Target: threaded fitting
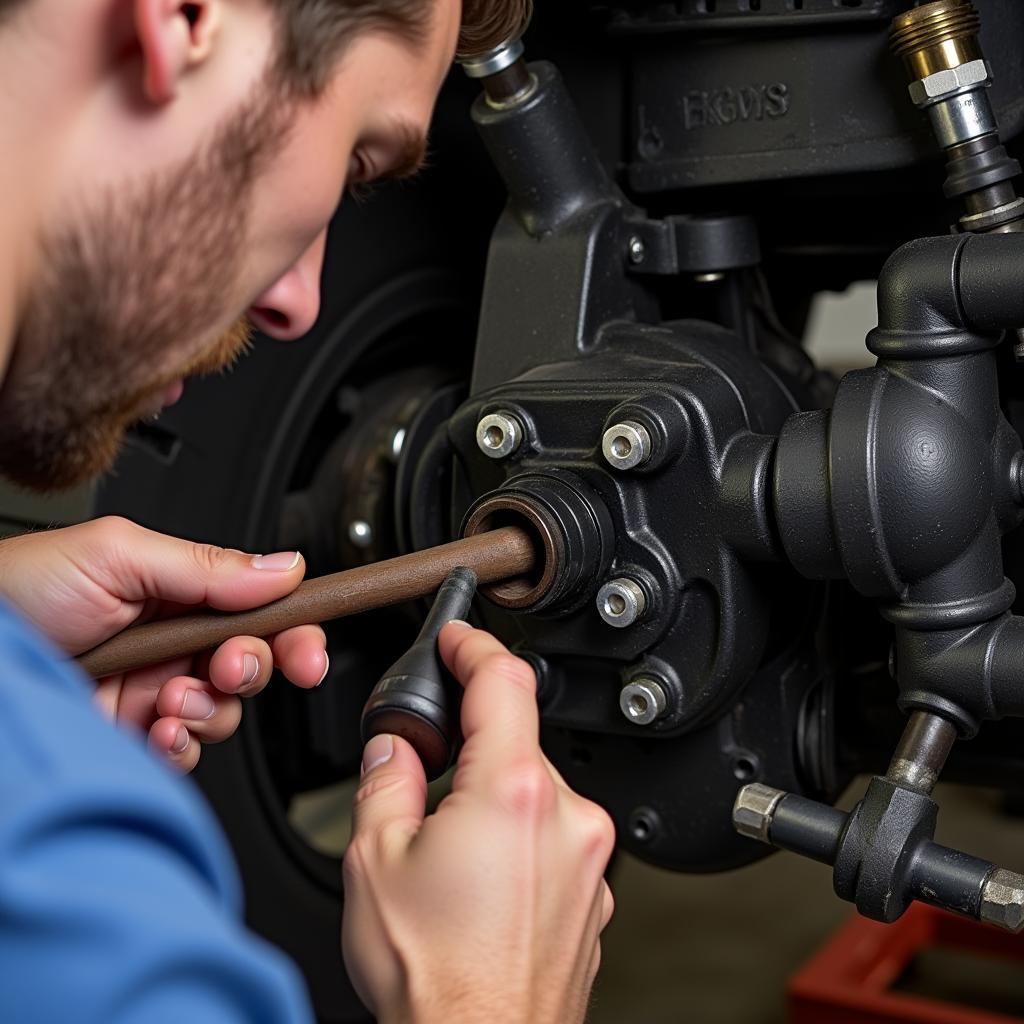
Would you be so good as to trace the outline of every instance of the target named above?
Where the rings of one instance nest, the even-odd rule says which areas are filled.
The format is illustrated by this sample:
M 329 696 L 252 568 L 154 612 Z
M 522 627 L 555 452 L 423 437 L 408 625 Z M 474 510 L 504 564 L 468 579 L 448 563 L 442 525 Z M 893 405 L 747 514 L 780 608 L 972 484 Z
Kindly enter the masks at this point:
M 902 59 L 912 80 L 919 80 L 940 71 L 950 70 L 973 60 L 983 59 L 978 37 L 981 22 L 977 12 L 970 0 L 939 0 L 911 10 L 894 18 L 890 32 L 890 45 L 894 54 Z

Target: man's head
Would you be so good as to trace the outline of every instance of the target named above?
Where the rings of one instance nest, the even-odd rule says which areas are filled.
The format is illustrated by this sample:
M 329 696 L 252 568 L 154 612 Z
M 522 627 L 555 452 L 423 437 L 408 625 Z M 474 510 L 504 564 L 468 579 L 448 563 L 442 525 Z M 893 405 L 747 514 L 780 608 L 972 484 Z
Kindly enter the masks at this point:
M 309 330 L 319 309 L 319 279 L 326 225 L 346 185 L 412 171 L 421 161 L 434 100 L 457 46 L 474 53 L 521 28 L 529 0 L 451 0 L 84 0 L 0 0 L 0 54 L 7 81 L 0 97 L 0 132 L 9 131 L 4 150 L 24 157 L 0 177 L 0 222 L 19 243 L 0 272 L 10 271 L 12 283 L 0 282 L 0 304 L 11 301 L 8 319 L 7 373 L 0 384 L 0 471 L 33 488 L 74 484 L 109 466 L 126 426 L 175 399 L 184 376 L 226 365 L 246 344 L 249 323 L 282 340 Z

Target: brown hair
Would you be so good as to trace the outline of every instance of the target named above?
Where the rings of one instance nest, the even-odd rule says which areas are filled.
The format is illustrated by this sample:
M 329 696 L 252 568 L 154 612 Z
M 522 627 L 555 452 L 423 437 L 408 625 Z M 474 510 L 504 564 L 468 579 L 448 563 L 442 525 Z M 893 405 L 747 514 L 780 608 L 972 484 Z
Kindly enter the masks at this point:
M 398 33 L 415 44 L 424 35 L 436 0 L 268 0 L 277 13 L 281 35 L 278 57 L 279 70 L 285 83 L 297 93 L 314 94 L 321 90 L 345 45 L 360 29 L 384 28 Z M 458 52 L 461 57 L 480 54 L 523 32 L 532 12 L 533 0 L 463 0 L 463 13 Z M 10 11 L 25 0 L 0 0 L 0 20 Z
M 269 0 L 277 14 L 280 36 L 278 51 L 278 71 L 285 84 L 298 94 L 314 95 L 321 90 L 346 44 L 360 31 L 379 29 L 393 32 L 415 44 L 425 36 L 437 0 Z M 460 57 L 480 54 L 523 32 L 532 12 L 533 0 L 463 0 L 462 24 L 458 47 Z

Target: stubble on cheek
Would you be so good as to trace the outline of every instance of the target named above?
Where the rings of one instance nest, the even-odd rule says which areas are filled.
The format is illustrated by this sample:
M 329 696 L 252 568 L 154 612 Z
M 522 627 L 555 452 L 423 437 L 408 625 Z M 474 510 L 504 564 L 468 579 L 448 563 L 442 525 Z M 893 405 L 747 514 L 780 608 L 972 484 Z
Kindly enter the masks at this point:
M 240 357 L 251 349 L 255 329 L 247 317 L 242 317 L 207 350 L 198 357 L 187 364 L 180 373 L 172 377 L 168 384 L 184 377 L 204 376 L 230 369 Z
M 34 491 L 74 486 L 111 467 L 124 434 L 165 386 L 184 376 L 213 372 L 231 364 L 248 347 L 252 330 L 243 319 L 197 356 L 193 346 L 238 294 L 253 186 L 287 131 L 287 112 L 276 103 L 272 88 L 265 81 L 198 154 L 136 186 L 105 195 L 94 210 L 43 239 L 48 272 L 36 289 L 15 338 L 14 359 L 0 390 L 0 472 Z

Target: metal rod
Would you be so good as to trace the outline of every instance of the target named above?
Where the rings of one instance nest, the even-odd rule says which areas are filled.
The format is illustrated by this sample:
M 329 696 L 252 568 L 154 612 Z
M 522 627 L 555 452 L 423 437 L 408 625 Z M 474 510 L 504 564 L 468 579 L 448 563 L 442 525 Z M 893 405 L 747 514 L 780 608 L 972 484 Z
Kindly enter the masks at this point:
M 957 737 L 956 727 L 947 720 L 937 715 L 922 711 L 915 711 L 911 715 L 889 766 L 887 777 L 893 783 L 928 795 L 932 792 Z
M 452 570 L 461 566 L 473 570 L 481 584 L 500 582 L 533 571 L 538 553 L 529 533 L 517 527 L 505 528 L 336 574 L 308 580 L 284 598 L 250 611 L 231 613 L 210 611 L 131 627 L 78 658 L 80 666 L 95 679 L 206 651 L 235 636 L 267 636 L 295 626 L 327 621 L 428 596 L 437 590 Z

